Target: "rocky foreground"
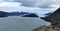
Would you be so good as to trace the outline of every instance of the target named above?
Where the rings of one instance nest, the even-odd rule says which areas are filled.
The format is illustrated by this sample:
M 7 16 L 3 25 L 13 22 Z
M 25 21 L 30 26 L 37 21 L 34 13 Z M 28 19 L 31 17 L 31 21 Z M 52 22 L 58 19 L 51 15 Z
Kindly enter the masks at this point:
M 52 26 L 41 26 L 37 28 L 32 30 L 33 31 L 60 31 L 60 27 Z

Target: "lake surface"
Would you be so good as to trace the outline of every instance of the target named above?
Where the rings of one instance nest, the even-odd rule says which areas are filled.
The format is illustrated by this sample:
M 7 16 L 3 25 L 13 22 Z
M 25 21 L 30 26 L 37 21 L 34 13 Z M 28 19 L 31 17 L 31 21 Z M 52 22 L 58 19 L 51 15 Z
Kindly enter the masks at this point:
M 10 16 L 8 17 L 0 18 L 0 31 L 32 31 L 33 29 L 43 25 L 47 25 L 47 26 L 51 24 L 49 22 L 45 22 L 45 21 L 39 18 L 30 18 L 32 17 L 28 18 L 30 17 L 26 17 L 14 16 Z

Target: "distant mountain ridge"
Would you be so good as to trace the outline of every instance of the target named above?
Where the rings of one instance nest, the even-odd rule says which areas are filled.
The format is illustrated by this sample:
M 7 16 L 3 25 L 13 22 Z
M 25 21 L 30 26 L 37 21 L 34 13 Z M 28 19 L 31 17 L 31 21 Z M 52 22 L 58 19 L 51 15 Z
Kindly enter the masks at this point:
M 17 16 L 25 14 L 30 14 L 27 12 L 11 12 L 7 14 L 9 15 L 7 16 Z
M 22 17 L 38 17 L 35 13 L 23 12 L 8 12 L 0 11 L 0 17 L 4 17 L 13 16 L 21 16 L 22 14 Z
M 8 12 L 0 11 L 0 17 L 4 17 L 11 16 L 17 16 L 25 14 L 30 14 L 27 12 Z
M 51 12 L 47 13 L 43 15 L 51 15 L 53 13 Z
M 40 17 L 34 13 L 29 13 L 31 14 L 24 15 L 21 17 Z

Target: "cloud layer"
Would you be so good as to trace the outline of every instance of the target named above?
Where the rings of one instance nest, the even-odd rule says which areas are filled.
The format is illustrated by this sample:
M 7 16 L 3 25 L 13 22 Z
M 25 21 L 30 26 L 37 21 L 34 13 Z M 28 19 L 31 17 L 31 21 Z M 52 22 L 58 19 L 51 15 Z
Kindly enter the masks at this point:
M 19 2 L 22 3 L 22 6 L 33 7 L 37 7 L 44 8 L 53 7 L 49 5 L 60 5 L 60 0 L 15 0 L 15 2 Z
M 0 10 L 9 12 L 18 11 L 25 11 L 30 12 L 34 12 L 40 15 L 40 14 L 44 14 L 50 12 L 54 12 L 60 5 L 60 0 L 0 0 Z
M 2 1 L 13 2 L 18 2 L 23 4 L 20 6 L 31 7 L 37 7 L 44 8 L 48 8 L 53 7 L 49 5 L 59 5 L 60 5 L 60 0 L 4 0 Z M 56 7 L 58 6 L 54 6 Z

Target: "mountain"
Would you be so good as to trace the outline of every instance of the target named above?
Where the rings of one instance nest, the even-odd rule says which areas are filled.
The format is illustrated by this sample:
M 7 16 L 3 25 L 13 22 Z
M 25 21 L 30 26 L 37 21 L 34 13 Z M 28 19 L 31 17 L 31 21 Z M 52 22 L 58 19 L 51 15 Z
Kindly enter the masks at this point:
M 11 12 L 7 14 L 9 15 L 7 16 L 19 16 L 24 14 L 28 14 L 28 12 Z
M 12 16 L 17 16 L 28 17 L 40 17 L 34 13 L 24 12 L 8 12 L 0 11 L 0 17 Z
M 43 18 L 40 19 L 42 19 L 49 22 L 54 26 L 60 27 L 60 8 L 57 9 L 57 10 L 50 15 Z
M 30 14 L 27 12 L 8 12 L 0 11 L 0 17 L 4 17 L 11 16 L 19 16 L 25 14 Z

